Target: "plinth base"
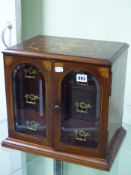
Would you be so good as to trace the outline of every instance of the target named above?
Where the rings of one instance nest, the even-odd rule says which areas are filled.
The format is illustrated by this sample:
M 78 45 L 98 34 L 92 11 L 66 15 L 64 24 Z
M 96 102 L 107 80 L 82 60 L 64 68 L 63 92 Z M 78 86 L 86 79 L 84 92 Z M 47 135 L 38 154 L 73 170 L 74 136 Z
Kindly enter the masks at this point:
M 67 153 L 56 151 L 54 149 L 47 147 L 23 141 L 17 139 L 9 138 L 5 139 L 2 143 L 2 146 L 9 148 L 10 148 L 30 153 L 35 154 L 42 156 L 53 158 L 57 160 L 62 160 L 68 162 L 86 166 L 98 169 L 109 171 L 114 159 L 119 148 L 126 133 L 125 129 L 121 128 L 115 133 L 115 134 L 111 141 L 110 145 L 108 149 L 107 154 L 105 159 L 92 157 L 80 155 L 75 154 Z

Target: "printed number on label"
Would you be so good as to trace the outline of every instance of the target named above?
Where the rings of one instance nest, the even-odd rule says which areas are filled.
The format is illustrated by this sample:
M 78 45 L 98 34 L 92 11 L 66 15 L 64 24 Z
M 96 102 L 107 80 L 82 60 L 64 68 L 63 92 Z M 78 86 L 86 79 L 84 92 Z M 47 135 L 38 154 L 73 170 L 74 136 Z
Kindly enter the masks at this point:
M 76 77 L 76 81 L 79 82 L 87 82 L 87 75 L 83 74 L 77 74 Z

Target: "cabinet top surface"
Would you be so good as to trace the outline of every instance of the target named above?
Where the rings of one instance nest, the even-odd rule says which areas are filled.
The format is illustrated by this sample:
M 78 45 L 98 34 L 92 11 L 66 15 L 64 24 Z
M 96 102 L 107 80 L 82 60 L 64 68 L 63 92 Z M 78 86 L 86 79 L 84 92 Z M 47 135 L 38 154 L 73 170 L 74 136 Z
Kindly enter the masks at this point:
M 124 50 L 128 48 L 128 44 L 119 42 L 106 41 L 92 40 L 82 39 L 66 38 L 62 37 L 46 36 L 42 36 L 40 35 L 20 43 L 16 44 L 16 45 L 11 47 L 4 51 L 4 53 L 10 53 L 14 54 L 36 56 L 40 57 L 52 55 L 52 58 L 57 59 L 56 57 L 58 57 L 61 55 L 75 57 L 79 57 L 82 59 L 94 59 L 98 61 L 103 61 L 108 64 L 111 63 L 116 60 L 116 59 Z

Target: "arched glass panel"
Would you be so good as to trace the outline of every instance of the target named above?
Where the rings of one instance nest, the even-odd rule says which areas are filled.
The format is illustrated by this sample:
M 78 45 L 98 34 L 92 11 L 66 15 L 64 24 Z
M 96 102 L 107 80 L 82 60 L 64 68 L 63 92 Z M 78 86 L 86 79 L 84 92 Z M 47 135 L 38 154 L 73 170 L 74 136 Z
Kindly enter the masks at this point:
M 70 73 L 63 79 L 62 86 L 62 100 L 61 98 L 62 103 L 62 107 L 61 130 L 61 139 L 62 143 L 77 146 L 96 148 L 97 148 L 98 144 L 99 119 L 100 109 L 100 87 L 99 83 L 93 75 L 89 73 L 84 71 L 77 70 Z
M 13 72 L 13 86 L 14 104 L 15 124 L 15 128 L 17 132 L 28 134 L 34 136 L 46 137 L 46 130 L 45 105 L 45 82 L 43 77 L 39 69 L 32 65 L 28 64 L 20 64 L 15 67 L 15 68 Z

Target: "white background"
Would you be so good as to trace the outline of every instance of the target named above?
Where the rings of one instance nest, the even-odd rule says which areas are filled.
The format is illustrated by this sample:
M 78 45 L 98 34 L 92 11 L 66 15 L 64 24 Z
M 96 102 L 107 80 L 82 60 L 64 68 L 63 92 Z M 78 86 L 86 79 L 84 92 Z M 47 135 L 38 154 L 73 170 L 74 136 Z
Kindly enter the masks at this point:
M 24 171 L 25 169 L 23 168 L 22 159 L 24 164 L 24 162 L 25 160 L 25 154 L 23 154 L 19 151 L 16 151 L 14 150 L 1 147 L 1 143 L 7 136 L 8 135 L 7 122 L 6 117 L 7 119 L 6 108 L 5 92 L 4 79 L 3 58 L 3 56 L 1 52 L 5 49 L 5 47 L 1 39 L 1 35 L 3 30 L 6 26 L 8 22 L 11 22 L 13 28 L 12 29 L 11 36 L 12 34 L 12 44 L 15 44 L 16 42 L 16 21 L 15 4 L 15 0 L 0 0 L 0 175 L 24 175 Z M 9 34 L 9 30 L 7 28 L 5 36 L 5 40 L 8 45 L 9 42 L 9 37 L 8 39 Z

